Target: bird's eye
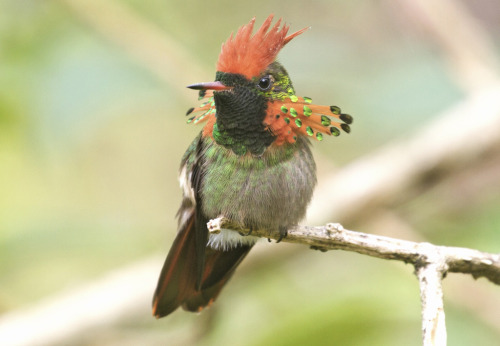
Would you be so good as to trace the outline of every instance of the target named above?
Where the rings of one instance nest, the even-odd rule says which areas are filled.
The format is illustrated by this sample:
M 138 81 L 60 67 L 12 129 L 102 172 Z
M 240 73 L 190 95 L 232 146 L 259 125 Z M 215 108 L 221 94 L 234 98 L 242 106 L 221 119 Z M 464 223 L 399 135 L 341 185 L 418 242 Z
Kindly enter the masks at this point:
M 262 90 L 267 90 L 270 88 L 271 84 L 271 77 L 269 76 L 265 76 L 260 79 L 258 83 L 258 87 Z

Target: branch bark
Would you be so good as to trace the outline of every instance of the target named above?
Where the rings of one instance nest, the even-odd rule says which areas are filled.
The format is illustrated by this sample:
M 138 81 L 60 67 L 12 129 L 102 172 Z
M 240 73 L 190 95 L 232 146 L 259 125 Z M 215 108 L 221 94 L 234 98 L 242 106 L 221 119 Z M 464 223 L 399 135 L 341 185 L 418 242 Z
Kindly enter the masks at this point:
M 422 329 L 424 345 L 446 345 L 446 334 L 445 317 L 443 301 L 442 280 L 448 272 L 470 274 L 475 278 L 484 277 L 495 284 L 500 285 L 500 254 L 493 254 L 467 248 L 440 246 L 424 242 L 420 243 L 382 236 L 357 232 L 345 229 L 339 224 L 330 223 L 325 226 L 314 227 L 308 226 L 298 226 L 288 230 L 288 235 L 282 241 L 292 243 L 305 244 L 322 251 L 333 250 L 345 250 L 383 259 L 396 260 L 412 264 L 419 282 L 422 308 Z M 218 233 L 223 229 L 238 231 L 244 233 L 251 231 L 242 228 L 224 218 L 217 218 L 209 221 L 207 225 L 210 233 Z M 255 236 L 278 240 L 280 236 L 279 232 L 271 232 L 267 230 L 252 230 L 251 235 Z

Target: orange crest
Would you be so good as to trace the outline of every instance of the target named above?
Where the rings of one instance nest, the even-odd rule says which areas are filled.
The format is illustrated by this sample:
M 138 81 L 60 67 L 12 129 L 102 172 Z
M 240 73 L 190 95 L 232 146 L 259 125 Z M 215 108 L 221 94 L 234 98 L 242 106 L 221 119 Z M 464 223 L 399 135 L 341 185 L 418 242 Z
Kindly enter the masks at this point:
M 305 28 L 286 37 L 289 27 L 285 24 L 280 29 L 281 19 L 269 30 L 274 15 L 270 15 L 266 20 L 258 31 L 252 36 L 253 27 L 255 22 L 255 17 L 246 25 L 242 26 L 238 31 L 235 36 L 231 35 L 229 39 L 223 44 L 217 64 L 217 71 L 229 73 L 241 74 L 250 79 L 259 75 L 267 66 L 273 62 L 281 49 L 292 39 L 309 28 Z

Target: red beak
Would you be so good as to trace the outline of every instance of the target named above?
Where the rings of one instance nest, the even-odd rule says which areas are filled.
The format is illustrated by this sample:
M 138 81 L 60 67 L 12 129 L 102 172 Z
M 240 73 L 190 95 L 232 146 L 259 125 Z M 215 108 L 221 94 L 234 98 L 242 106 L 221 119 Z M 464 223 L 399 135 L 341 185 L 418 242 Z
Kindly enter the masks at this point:
M 197 90 L 218 90 L 216 91 L 232 89 L 232 87 L 225 86 L 224 84 L 219 81 L 214 81 L 216 82 L 209 82 L 194 84 L 188 86 L 186 87 L 192 89 Z

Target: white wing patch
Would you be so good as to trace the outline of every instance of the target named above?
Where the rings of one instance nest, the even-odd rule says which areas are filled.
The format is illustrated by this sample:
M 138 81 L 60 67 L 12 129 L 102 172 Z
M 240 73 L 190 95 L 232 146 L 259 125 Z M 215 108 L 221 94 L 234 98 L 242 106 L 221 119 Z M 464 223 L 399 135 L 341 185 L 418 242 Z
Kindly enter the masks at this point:
M 196 205 L 194 193 L 194 191 L 191 185 L 191 181 L 192 173 L 191 171 L 187 172 L 187 163 L 186 165 L 185 163 L 180 172 L 179 177 L 180 186 L 183 192 L 184 197 L 188 198 L 192 201 L 193 205 Z

